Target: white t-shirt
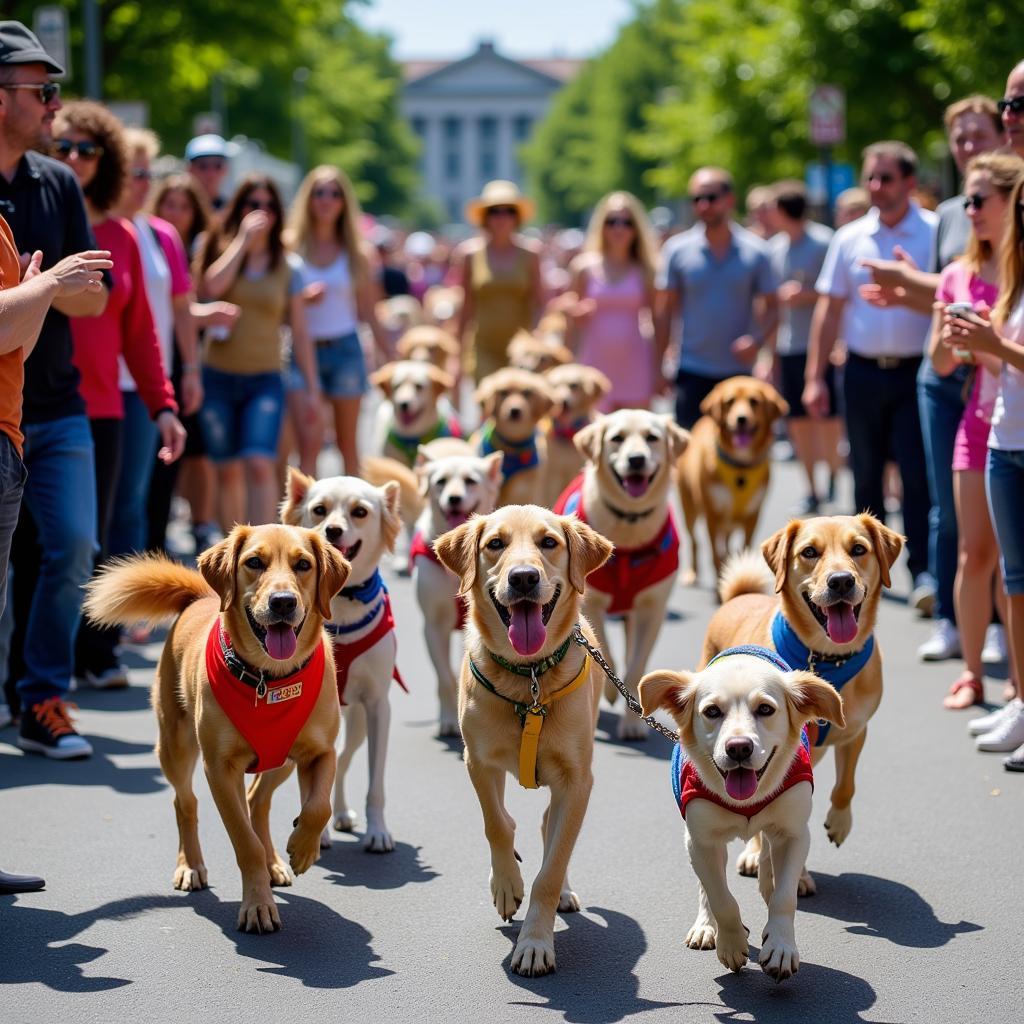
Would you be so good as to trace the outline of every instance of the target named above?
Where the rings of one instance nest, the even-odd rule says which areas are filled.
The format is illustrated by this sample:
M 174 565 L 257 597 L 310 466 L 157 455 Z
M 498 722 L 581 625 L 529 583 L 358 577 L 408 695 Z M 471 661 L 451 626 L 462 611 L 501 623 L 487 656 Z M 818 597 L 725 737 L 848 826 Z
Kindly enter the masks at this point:
M 161 244 L 148 225 L 145 214 L 140 213 L 133 220 L 138 242 L 143 271 L 145 288 L 158 337 L 164 370 L 169 378 L 172 369 L 174 334 L 174 319 L 172 303 L 172 282 L 171 271 Z M 122 391 L 136 391 L 137 387 L 123 358 L 119 356 L 119 386 Z
M 321 301 L 305 305 L 307 323 L 310 337 L 316 340 L 334 339 L 357 331 L 354 287 L 347 254 L 342 252 L 332 263 L 325 267 L 317 266 L 304 259 L 301 264 L 302 286 L 323 282 L 326 286 L 326 291 Z
M 1004 362 L 1001 370 L 999 391 L 995 403 L 988 443 L 989 448 L 1007 451 L 1024 451 L 1024 372 Z M 1024 295 L 1018 301 L 1006 323 L 1002 332 L 1005 337 L 1020 344 L 1024 344 Z

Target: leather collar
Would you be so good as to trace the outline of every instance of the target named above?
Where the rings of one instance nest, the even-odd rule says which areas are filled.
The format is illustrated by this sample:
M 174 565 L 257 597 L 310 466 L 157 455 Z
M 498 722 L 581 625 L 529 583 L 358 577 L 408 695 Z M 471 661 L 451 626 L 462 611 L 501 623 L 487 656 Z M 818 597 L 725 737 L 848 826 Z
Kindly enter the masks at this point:
M 245 685 L 255 689 L 258 697 L 264 696 L 267 689 L 267 682 L 293 675 L 305 668 L 312 659 L 313 653 L 301 664 L 292 669 L 283 676 L 275 676 L 250 665 L 239 656 L 233 647 L 229 636 L 221 623 L 218 623 L 218 640 L 225 663 L 232 676 Z

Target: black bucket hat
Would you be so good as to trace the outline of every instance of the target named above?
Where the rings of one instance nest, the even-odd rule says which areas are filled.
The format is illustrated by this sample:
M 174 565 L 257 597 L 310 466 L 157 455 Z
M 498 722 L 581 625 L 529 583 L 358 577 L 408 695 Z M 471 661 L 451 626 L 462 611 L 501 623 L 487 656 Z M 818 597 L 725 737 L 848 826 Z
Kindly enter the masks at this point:
M 23 64 L 42 63 L 52 74 L 64 74 L 66 70 L 45 51 L 35 34 L 19 21 L 0 21 L 0 66 Z

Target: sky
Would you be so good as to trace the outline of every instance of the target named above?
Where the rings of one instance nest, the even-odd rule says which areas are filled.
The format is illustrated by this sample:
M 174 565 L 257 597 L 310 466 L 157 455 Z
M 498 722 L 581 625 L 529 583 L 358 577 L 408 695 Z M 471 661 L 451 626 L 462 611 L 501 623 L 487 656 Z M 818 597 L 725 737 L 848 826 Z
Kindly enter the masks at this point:
M 445 0 L 372 0 L 366 8 L 352 8 L 358 20 L 368 28 L 385 31 L 395 39 L 394 56 L 398 59 L 463 57 L 474 51 L 480 39 L 491 39 L 502 54 L 522 58 L 559 56 L 588 57 L 601 50 L 614 39 L 617 27 L 630 18 L 632 7 L 630 0 Z

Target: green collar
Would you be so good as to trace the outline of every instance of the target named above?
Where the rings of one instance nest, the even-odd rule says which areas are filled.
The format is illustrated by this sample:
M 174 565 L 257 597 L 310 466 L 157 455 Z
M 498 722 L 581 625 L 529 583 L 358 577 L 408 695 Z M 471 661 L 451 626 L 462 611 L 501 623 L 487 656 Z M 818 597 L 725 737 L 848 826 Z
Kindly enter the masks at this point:
M 491 651 L 487 652 L 492 660 L 505 670 L 526 678 L 532 678 L 543 674 L 560 663 L 566 655 L 571 644 L 571 636 L 549 656 L 537 662 L 522 664 L 516 664 Z

